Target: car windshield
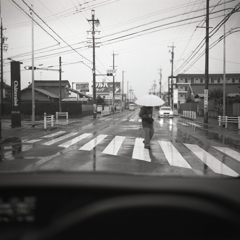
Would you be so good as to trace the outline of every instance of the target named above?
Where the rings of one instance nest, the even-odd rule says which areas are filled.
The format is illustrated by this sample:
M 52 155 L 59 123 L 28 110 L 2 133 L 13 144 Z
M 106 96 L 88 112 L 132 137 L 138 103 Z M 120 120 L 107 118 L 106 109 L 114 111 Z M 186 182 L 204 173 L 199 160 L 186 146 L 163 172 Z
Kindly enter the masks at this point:
M 162 107 L 161 110 L 171 110 L 171 108 L 169 107 Z
M 213 0 L 206 6 L 209 1 L 181 0 L 177 1 L 167 0 L 91 0 L 87 1 L 79 0 L 36 0 L 32 1 L 1 1 L 2 36 L 1 41 L 1 122 L 0 126 L 1 142 L 0 174 L 42 172 L 98 172 L 110 174 L 145 175 L 154 177 L 171 176 L 203 178 L 239 177 L 240 171 L 240 43 L 239 2 Z M 159 110 L 172 110 L 163 114 Z

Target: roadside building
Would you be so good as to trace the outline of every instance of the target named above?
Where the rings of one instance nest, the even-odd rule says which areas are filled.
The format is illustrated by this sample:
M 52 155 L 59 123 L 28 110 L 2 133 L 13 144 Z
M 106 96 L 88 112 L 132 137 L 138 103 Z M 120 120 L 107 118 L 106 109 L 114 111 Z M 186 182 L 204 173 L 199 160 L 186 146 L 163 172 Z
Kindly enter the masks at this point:
M 194 98 L 195 97 L 203 98 L 203 96 L 205 85 L 205 74 L 178 74 L 176 77 L 176 81 L 175 86 L 178 90 L 178 99 L 179 103 L 185 103 L 187 98 L 189 97 L 189 94 L 193 94 Z M 226 74 L 226 95 L 233 96 L 238 96 L 239 93 L 240 95 L 240 73 L 235 73 L 231 74 Z M 223 74 L 209 74 L 209 82 L 208 87 L 209 91 L 216 89 L 223 89 Z

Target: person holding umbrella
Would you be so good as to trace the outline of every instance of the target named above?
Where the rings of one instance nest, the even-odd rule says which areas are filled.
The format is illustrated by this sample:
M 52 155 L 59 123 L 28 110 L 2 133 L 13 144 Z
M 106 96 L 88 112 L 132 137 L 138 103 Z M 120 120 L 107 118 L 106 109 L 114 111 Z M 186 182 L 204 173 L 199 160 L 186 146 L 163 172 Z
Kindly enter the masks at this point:
M 150 142 L 154 134 L 154 129 L 153 124 L 154 120 L 152 116 L 153 116 L 153 107 L 149 107 L 143 106 L 140 111 L 139 116 L 142 120 L 142 125 L 144 132 L 144 142 L 143 140 L 144 146 L 145 148 L 150 149 Z
M 143 142 L 145 146 L 144 147 L 148 149 L 150 149 L 150 142 L 154 134 L 154 130 L 153 121 L 154 123 L 153 114 L 153 107 L 162 105 L 165 103 L 162 99 L 157 96 L 153 95 L 145 95 L 136 101 L 135 103 L 141 106 L 142 106 L 140 111 L 139 113 L 139 117 L 141 117 L 142 121 L 142 125 L 144 132 L 144 140 Z

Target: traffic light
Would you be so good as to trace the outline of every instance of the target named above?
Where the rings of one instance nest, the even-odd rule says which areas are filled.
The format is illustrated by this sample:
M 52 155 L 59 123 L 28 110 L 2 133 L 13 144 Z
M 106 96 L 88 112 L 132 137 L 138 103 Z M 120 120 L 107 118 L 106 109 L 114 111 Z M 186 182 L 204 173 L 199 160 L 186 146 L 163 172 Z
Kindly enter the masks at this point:
M 113 73 L 107 73 L 107 76 L 113 76 Z
M 32 66 L 25 66 L 24 68 L 27 70 L 32 70 Z M 34 71 L 35 70 L 38 68 L 34 67 Z

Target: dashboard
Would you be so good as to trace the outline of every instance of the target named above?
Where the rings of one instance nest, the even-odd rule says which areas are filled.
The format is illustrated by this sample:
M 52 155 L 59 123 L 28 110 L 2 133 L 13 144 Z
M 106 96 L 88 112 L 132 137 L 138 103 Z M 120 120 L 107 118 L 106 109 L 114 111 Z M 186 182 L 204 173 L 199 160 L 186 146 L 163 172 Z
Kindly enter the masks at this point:
M 219 239 L 239 239 L 240 217 L 240 178 L 201 178 L 133 175 L 84 172 L 37 172 L 33 173 L 0 174 L 0 240 L 33 240 L 56 239 L 60 240 L 85 239 L 185 239 Z

